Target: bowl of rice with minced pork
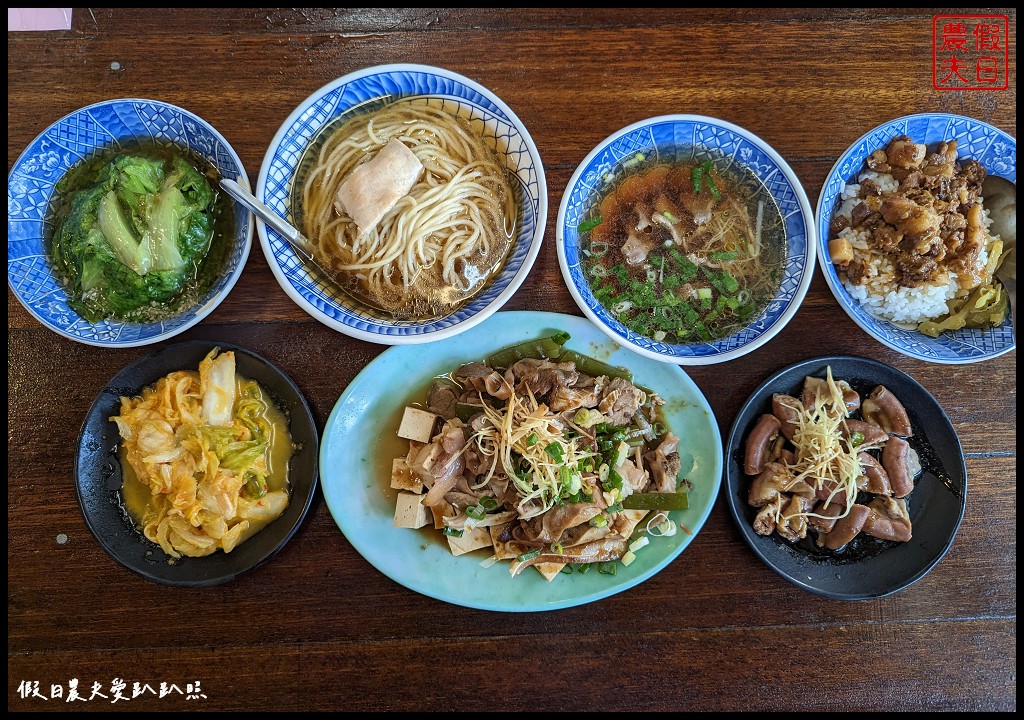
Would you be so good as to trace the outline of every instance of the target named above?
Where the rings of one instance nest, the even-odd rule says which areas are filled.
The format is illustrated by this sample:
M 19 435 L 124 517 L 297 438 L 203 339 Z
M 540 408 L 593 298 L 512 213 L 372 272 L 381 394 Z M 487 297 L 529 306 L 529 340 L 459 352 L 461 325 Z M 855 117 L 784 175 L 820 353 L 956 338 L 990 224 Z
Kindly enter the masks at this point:
M 899 118 L 877 127 L 856 141 L 839 159 L 827 177 L 816 209 L 820 263 L 828 284 L 842 307 L 861 328 L 888 347 L 921 360 L 951 364 L 975 362 L 1002 355 L 1016 347 L 1006 293 L 994 275 L 1011 243 L 990 230 L 991 218 L 980 189 L 988 173 L 1016 182 L 1016 140 L 994 126 L 969 118 L 946 114 L 920 114 Z

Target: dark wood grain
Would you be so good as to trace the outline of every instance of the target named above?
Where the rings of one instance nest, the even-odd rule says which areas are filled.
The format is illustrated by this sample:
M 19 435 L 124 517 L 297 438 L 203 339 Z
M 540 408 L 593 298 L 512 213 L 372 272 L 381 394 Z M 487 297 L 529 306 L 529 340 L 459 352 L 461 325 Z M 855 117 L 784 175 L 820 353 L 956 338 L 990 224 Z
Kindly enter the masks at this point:
M 386 638 L 371 644 L 372 652 L 361 652 L 368 645 L 335 638 L 304 645 L 296 653 L 291 646 L 270 643 L 191 647 L 157 647 L 144 650 L 60 651 L 48 654 L 55 670 L 40 677 L 43 687 L 69 682 L 61 668 L 89 668 L 80 674 L 81 685 L 98 679 L 107 695 L 113 676 L 128 680 L 129 690 L 136 678 L 165 678 L 181 687 L 199 678 L 205 699 L 189 701 L 176 694 L 160 699 L 146 693 L 139 700 L 114 704 L 100 698 L 78 707 L 94 709 L 163 709 L 250 710 L 254 693 L 267 692 L 262 710 L 424 711 L 456 712 L 484 704 L 493 710 L 528 711 L 540 706 L 592 711 L 745 711 L 755 702 L 764 710 L 847 711 L 918 710 L 1005 711 L 1013 708 L 1012 687 L 999 683 L 1005 662 L 1015 662 L 1015 622 L 1001 619 L 971 619 L 953 623 L 880 619 L 852 624 L 641 629 L 628 627 L 570 637 L 545 631 L 509 636 L 496 633 L 483 637 Z M 813 677 L 822 672 L 822 660 L 842 663 L 845 694 L 840 700 L 827 691 L 809 690 L 797 700 L 776 689 L 782 677 Z M 921 658 L 950 642 L 963 650 L 926 674 L 919 671 Z M 32 653 L 14 653 L 9 664 L 9 684 L 16 687 L 23 676 L 18 669 L 38 657 Z M 762 700 L 735 688 L 770 688 Z M 20 707 L 49 710 L 45 701 L 29 698 Z M 238 664 L 252 668 L 258 678 L 239 677 Z M 516 665 L 514 690 L 509 690 L 508 665 Z M 1010 648 L 1009 656 L 991 650 L 991 643 Z M 597 678 L 585 690 L 580 688 L 580 678 Z M 145 668 L 129 674 L 124 668 Z
M 76 503 L 72 463 L 82 421 L 97 392 L 125 365 L 154 348 L 107 350 L 74 343 L 42 328 L 8 290 L 8 709 L 419 710 L 941 710 L 1016 710 L 1016 352 L 978 365 L 947 367 L 910 360 L 872 340 L 841 311 L 819 272 L 796 316 L 777 337 L 753 354 L 725 364 L 686 370 L 709 399 L 724 436 L 743 401 L 766 376 L 792 363 L 820 355 L 857 354 L 887 362 L 920 380 L 950 415 L 968 459 L 967 514 L 949 554 L 922 581 L 888 598 L 852 604 L 800 592 L 751 554 L 721 501 L 694 542 L 675 562 L 637 588 L 589 605 L 550 613 L 500 614 L 451 606 L 410 592 L 374 570 L 343 537 L 320 495 L 300 531 L 271 563 L 226 585 L 200 590 L 168 588 L 147 582 L 112 562 L 90 535 Z M 577 164 L 603 137 L 641 117 L 687 111 L 721 117 L 760 134 L 790 162 L 814 204 L 828 170 L 849 143 L 880 122 L 911 112 L 941 110 L 978 117 L 1015 134 L 1015 11 L 999 9 L 1011 22 L 1010 91 L 938 92 L 931 88 L 931 10 L 400 10 L 396 9 L 76 10 L 70 32 L 8 33 L 8 167 L 37 133 L 68 112 L 97 100 L 129 96 L 157 98 L 188 107 L 225 133 L 255 182 L 266 147 L 287 115 L 313 90 L 347 72 L 385 62 L 419 62 L 451 68 L 488 86 L 515 110 L 537 141 L 548 179 L 549 211 L 544 243 L 530 276 L 505 307 L 579 314 L 558 270 L 553 227 L 561 194 Z M 321 430 L 338 397 L 357 372 L 386 348 L 337 334 L 305 314 L 280 290 L 255 239 L 248 263 L 234 291 L 207 319 L 178 338 L 223 341 L 250 347 L 284 369 L 306 395 Z M 113 679 L 151 684 L 200 682 L 206 698 L 160 697 L 68 703 L 21 696 L 22 681 L 38 681 L 43 694 L 73 678 L 87 697 L 94 681 L 108 697 Z

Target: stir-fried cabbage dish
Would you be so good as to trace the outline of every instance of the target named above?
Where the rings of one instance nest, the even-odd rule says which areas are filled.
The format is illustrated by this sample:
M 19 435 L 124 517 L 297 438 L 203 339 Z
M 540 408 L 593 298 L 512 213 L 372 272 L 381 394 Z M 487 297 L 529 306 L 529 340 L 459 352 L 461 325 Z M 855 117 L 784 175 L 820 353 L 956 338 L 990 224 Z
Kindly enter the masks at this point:
M 120 414 L 112 417 L 122 438 L 122 457 L 127 465 L 124 496 L 130 513 L 134 515 L 146 537 L 157 544 L 172 558 L 206 556 L 220 549 L 227 553 L 267 524 L 280 516 L 288 505 L 287 466 L 292 444 L 284 417 L 256 382 L 236 376 L 234 353 L 214 350 L 200 363 L 198 372 L 186 370 L 172 372 L 144 390 L 139 397 L 121 397 Z M 128 490 L 137 481 L 149 494 Z M 142 507 L 133 507 L 132 497 L 142 497 Z

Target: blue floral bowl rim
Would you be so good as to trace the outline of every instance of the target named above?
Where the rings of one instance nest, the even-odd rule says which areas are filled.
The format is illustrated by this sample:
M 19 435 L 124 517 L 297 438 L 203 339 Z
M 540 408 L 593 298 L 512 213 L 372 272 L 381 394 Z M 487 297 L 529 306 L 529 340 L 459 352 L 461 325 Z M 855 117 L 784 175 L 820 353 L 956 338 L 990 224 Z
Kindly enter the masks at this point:
M 9 276 L 8 286 L 23 308 L 46 328 L 70 340 L 92 346 L 110 348 L 141 347 L 163 341 L 176 336 L 195 326 L 215 310 L 234 288 L 246 264 L 252 245 L 253 224 L 254 216 L 250 213 L 238 265 L 226 279 L 225 287 L 204 304 L 191 307 L 181 315 L 194 313 L 194 317 L 179 326 L 144 339 L 125 342 L 106 342 L 84 338 L 67 332 L 53 325 L 23 301 L 12 285 Z M 58 125 L 78 114 L 98 107 L 122 103 L 145 103 L 162 106 L 192 118 L 206 127 L 223 145 L 232 160 L 237 166 L 242 177 L 247 177 L 244 165 L 234 149 L 224 136 L 210 123 L 195 113 L 173 103 L 149 98 L 123 97 L 95 102 L 67 113 L 47 126 L 30 141 L 14 163 L 8 175 L 9 179 L 14 172 L 30 154 L 30 150 Z M 119 323 L 124 326 L 138 323 Z
M 520 270 L 490 304 L 466 319 L 436 331 L 413 334 L 383 335 L 362 330 L 340 322 L 311 306 L 295 289 L 282 270 L 277 257 L 271 249 L 265 223 L 257 217 L 256 224 L 261 247 L 275 279 L 290 299 L 314 319 L 345 335 L 377 344 L 395 345 L 428 343 L 454 336 L 475 326 L 502 308 L 522 284 L 532 269 L 540 250 L 546 228 L 548 205 L 546 176 L 539 150 L 525 124 L 513 110 L 491 90 L 466 76 L 441 67 L 414 63 L 394 63 L 372 66 L 351 72 L 327 83 L 311 93 L 301 101 L 282 123 L 265 152 L 257 180 L 255 195 L 262 201 L 271 164 L 278 148 L 299 118 L 313 103 L 336 88 L 371 76 L 399 72 L 436 74 L 457 82 L 483 95 L 496 105 L 520 134 L 535 164 L 538 178 L 538 196 L 537 219 L 529 250 Z M 373 325 L 373 319 L 363 317 L 360 321 Z M 437 320 L 421 323 L 427 326 Z
M 818 262 L 825 280 L 836 301 L 857 326 L 879 343 L 908 357 L 935 364 L 958 365 L 985 361 L 1005 354 L 1015 349 L 1015 341 L 993 353 L 967 358 L 938 358 L 925 356 L 881 336 L 863 319 L 855 308 L 858 304 L 849 295 L 840 282 L 834 268 L 828 260 L 827 251 L 828 233 L 822 234 L 817 232 L 824 221 L 823 206 L 829 183 L 851 151 L 862 143 L 867 143 L 873 135 L 883 128 L 899 123 L 921 118 L 938 118 L 969 121 L 987 128 L 997 135 L 1004 136 L 1016 147 L 1016 139 L 1007 132 L 985 121 L 956 113 L 924 112 L 900 116 L 878 124 L 864 133 L 846 147 L 839 155 L 836 161 L 825 175 L 815 208 L 814 219 L 818 248 Z M 880 319 L 875 322 L 886 322 Z
M 813 211 L 802 182 L 782 156 L 764 140 L 752 132 L 733 123 L 709 116 L 694 114 L 667 114 L 637 121 L 611 134 L 598 143 L 580 163 L 567 184 L 562 196 L 556 220 L 556 248 L 560 267 L 565 283 L 578 306 L 597 327 L 615 342 L 643 356 L 664 362 L 691 366 L 715 364 L 732 360 L 750 353 L 773 339 L 790 321 L 801 305 L 812 280 L 818 243 Z M 679 122 L 703 123 L 722 128 L 739 135 L 765 152 L 778 166 L 793 189 L 805 225 L 807 254 L 800 283 L 789 304 L 771 330 L 734 349 L 708 356 L 681 356 L 658 353 L 631 343 L 605 324 L 585 300 L 572 280 L 565 254 L 564 222 L 568 204 L 573 189 L 592 160 L 618 138 L 642 128 L 659 124 Z

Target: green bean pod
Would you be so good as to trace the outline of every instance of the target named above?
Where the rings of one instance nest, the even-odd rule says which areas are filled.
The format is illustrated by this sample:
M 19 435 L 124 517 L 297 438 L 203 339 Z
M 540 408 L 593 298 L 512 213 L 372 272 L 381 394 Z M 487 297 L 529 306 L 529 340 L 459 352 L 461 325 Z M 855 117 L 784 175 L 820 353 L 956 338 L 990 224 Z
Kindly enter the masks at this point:
M 684 510 L 688 508 L 688 495 L 684 493 L 635 493 L 624 498 L 621 502 L 624 509 L 652 510 L 665 511 Z
M 519 360 L 526 359 L 548 359 L 558 357 L 563 351 L 562 345 L 571 337 L 568 333 L 562 332 L 550 336 L 531 340 L 499 350 L 486 358 L 485 361 L 488 366 L 494 368 L 507 368 Z
M 558 358 L 558 362 L 575 362 L 577 370 L 584 373 L 595 377 L 603 375 L 613 378 L 617 377 L 632 382 L 632 374 L 628 369 L 611 365 L 589 357 L 569 349 L 565 349 Z

